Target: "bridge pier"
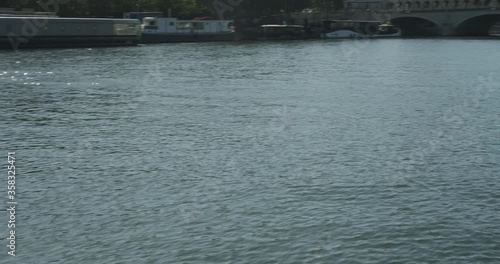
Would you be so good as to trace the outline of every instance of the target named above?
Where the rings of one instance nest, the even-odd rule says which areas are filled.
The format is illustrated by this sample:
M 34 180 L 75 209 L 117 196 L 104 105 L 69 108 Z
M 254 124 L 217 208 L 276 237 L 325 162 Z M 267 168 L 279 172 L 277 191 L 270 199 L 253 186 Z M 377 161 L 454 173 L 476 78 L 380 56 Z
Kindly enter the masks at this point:
M 453 36 L 457 35 L 457 31 L 453 24 L 449 23 L 445 23 L 441 25 L 440 30 L 440 35 L 445 36 Z

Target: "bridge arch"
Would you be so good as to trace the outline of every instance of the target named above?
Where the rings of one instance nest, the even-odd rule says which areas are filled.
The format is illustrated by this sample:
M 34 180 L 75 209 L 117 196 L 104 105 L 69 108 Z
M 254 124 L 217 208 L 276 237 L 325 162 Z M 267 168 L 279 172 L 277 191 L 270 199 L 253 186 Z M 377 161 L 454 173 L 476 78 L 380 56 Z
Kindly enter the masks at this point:
M 466 18 L 456 23 L 456 31 L 457 35 L 466 36 L 489 36 L 489 31 L 493 25 L 500 21 L 500 14 L 482 14 L 484 15 L 479 15 Z
M 438 23 L 426 18 L 414 16 L 405 16 L 392 19 L 390 22 L 400 28 L 404 36 L 426 36 L 439 35 L 440 33 Z

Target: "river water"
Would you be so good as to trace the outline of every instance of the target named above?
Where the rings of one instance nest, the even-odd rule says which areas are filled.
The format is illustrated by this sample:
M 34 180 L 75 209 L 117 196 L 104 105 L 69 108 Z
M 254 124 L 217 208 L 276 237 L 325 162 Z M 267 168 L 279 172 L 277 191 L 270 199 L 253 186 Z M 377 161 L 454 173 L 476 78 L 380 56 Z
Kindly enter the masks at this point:
M 498 74 L 500 47 L 497 40 L 463 39 L 380 39 L 372 40 L 172 44 L 117 48 L 0 51 L 0 150 L 4 155 L 2 198 L 7 196 L 7 151 L 16 151 L 18 205 L 16 259 L 7 255 L 7 214 L 0 214 L 1 263 L 420 263 L 500 263 L 500 78 Z

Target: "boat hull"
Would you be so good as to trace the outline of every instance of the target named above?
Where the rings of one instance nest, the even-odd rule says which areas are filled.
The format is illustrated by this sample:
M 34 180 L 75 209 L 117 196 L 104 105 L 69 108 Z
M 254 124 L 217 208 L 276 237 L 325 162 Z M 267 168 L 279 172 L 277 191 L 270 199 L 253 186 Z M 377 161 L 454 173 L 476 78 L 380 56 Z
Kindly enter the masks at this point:
M 71 37 L 65 36 L 36 37 L 28 38 L 18 36 L 8 37 L 2 36 L 4 37 L 0 37 L 0 49 L 5 49 L 48 48 L 84 47 L 120 46 L 133 46 L 139 44 L 139 38 L 126 36 L 118 37 L 108 36 L 110 37 L 96 36 L 75 36 Z
M 389 34 L 374 34 L 372 35 L 364 34 L 350 30 L 338 30 L 331 32 L 327 33 L 323 33 L 322 32 L 321 37 L 327 39 L 347 39 L 352 38 L 350 39 L 359 38 L 386 38 L 397 37 L 401 37 L 401 32 L 397 32 Z

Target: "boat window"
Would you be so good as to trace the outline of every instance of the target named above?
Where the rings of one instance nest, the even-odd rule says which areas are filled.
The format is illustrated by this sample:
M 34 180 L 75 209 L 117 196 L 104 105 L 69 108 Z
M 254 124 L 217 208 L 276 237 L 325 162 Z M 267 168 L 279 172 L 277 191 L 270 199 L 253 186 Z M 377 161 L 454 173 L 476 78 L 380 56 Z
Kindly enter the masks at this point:
M 170 26 L 174 26 L 174 22 L 170 22 L 169 24 Z
M 202 22 L 178 22 L 177 25 L 177 29 L 184 30 L 197 30 L 204 29 L 204 23 Z
M 25 32 L 29 34 L 33 33 L 33 29 L 31 25 L 27 24 L 26 24 L 24 28 Z
M 158 26 L 154 25 L 148 25 L 144 27 L 144 29 L 153 30 L 157 30 L 158 28 Z
M 136 33 L 136 27 L 134 24 L 122 23 L 115 23 L 117 24 L 113 24 L 115 35 L 135 35 Z
M 202 22 L 197 22 L 193 23 L 193 29 L 204 29 L 204 23 Z
M 190 23 L 178 22 L 176 26 L 178 30 L 179 29 L 189 29 L 190 27 Z

